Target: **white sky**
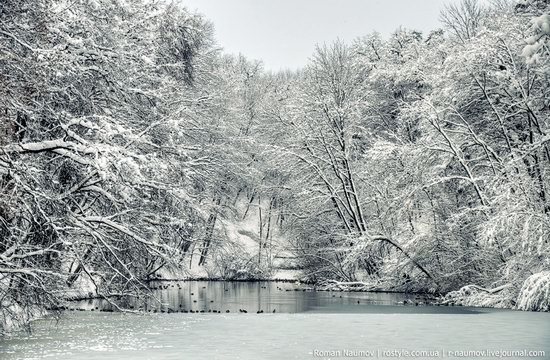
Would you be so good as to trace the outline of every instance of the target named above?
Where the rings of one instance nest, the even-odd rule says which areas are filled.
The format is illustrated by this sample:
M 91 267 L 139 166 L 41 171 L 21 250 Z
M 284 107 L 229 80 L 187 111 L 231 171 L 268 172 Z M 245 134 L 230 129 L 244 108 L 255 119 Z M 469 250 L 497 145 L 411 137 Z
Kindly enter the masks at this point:
M 205 15 L 215 25 L 217 43 L 228 53 L 242 53 L 248 58 L 262 60 L 266 69 L 276 71 L 282 69 L 296 69 L 304 66 L 317 43 L 331 42 L 339 38 L 347 42 L 376 30 L 386 37 L 400 26 L 420 30 L 425 33 L 439 27 L 439 13 L 445 3 L 457 0 L 180 0 L 187 8 Z

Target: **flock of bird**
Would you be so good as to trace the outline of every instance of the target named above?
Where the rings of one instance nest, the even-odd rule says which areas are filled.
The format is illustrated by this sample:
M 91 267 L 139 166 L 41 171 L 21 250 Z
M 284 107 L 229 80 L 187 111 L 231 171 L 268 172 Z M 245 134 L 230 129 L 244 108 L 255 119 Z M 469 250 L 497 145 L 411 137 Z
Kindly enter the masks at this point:
M 182 309 L 182 305 L 180 303 L 179 307 L 179 311 L 171 309 L 165 310 L 159 310 L 159 311 L 155 309 L 147 311 L 150 312 L 173 313 L 181 312 L 182 313 L 217 313 L 221 314 L 223 311 L 209 309 L 208 311 L 204 310 L 192 310 Z M 156 287 L 151 287 L 150 290 L 166 290 L 170 288 L 174 288 L 177 286 L 178 289 L 182 289 L 182 286 L 177 282 L 176 285 L 172 284 L 161 285 Z M 247 309 L 239 309 L 239 313 L 248 313 Z M 264 313 L 264 310 L 261 309 L 255 312 L 258 314 Z M 267 289 L 267 286 L 261 286 L 262 289 Z M 276 309 L 272 309 L 272 313 L 276 313 Z M 283 289 L 277 286 L 278 290 L 282 291 Z M 229 291 L 229 289 L 224 289 L 225 293 Z M 230 313 L 229 309 L 224 312 L 226 313 Z M 192 303 L 197 303 L 196 298 Z M 210 303 L 214 303 L 214 301 L 210 299 Z M 206 289 L 206 285 L 201 288 Z M 192 291 L 191 296 L 195 295 Z
M 180 303 L 179 308 L 174 309 L 172 308 L 162 309 L 164 308 L 156 309 L 157 308 L 145 309 L 141 308 L 136 311 L 154 313 L 214 313 L 221 314 L 223 311 L 215 309 L 201 310 L 185 309 Z M 75 308 L 60 306 L 50 310 L 87 311 L 85 310 L 105 312 L 115 312 L 116 310 L 109 308 L 102 308 L 96 307 L 91 309 Z M 163 284 L 150 287 L 151 290 L 166 290 L 170 288 L 175 288 L 182 289 L 181 284 L 177 283 L 175 284 Z M 320 291 L 312 288 L 284 288 L 277 286 L 277 291 Z M 425 303 L 423 302 L 407 300 L 403 301 L 403 305 L 425 305 Z M 238 313 L 248 313 L 247 309 L 240 309 L 239 307 Z M 265 311 L 261 309 L 256 311 L 257 314 L 261 314 Z M 129 306 L 128 310 L 134 310 L 134 306 Z M 195 304 L 198 302 L 196 298 L 191 301 Z M 224 313 L 229 313 L 231 312 L 228 308 Z M 272 309 L 272 313 L 277 313 L 276 309 Z M 262 289 L 267 289 L 267 286 L 261 286 Z M 357 299 L 357 304 L 361 304 L 361 301 Z M 191 292 L 190 295 L 194 296 L 195 292 Z M 229 289 L 224 289 L 225 293 L 229 291 Z M 206 285 L 201 288 L 206 290 Z M 211 305 L 215 300 L 210 300 Z M 332 293 L 333 298 L 337 296 Z M 319 290 L 322 291 L 330 291 L 328 290 Z M 338 298 L 342 298 L 341 294 Z

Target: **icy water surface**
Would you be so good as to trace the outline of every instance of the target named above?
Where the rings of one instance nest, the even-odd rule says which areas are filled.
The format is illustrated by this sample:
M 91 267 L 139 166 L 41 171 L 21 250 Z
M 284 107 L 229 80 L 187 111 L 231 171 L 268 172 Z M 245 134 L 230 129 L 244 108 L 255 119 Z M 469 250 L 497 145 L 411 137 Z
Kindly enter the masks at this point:
M 413 304 L 426 302 L 423 296 L 407 295 L 399 293 L 356 293 L 312 291 L 312 287 L 286 282 L 235 282 L 213 281 L 191 281 L 187 282 L 164 282 L 151 284 L 157 299 L 144 302 L 130 298 L 121 303 L 124 307 L 147 312 L 158 312 L 207 311 L 236 312 L 243 310 L 254 313 L 258 311 L 290 313 L 317 312 L 340 313 L 378 311 L 375 307 L 355 306 L 360 304 L 383 305 L 403 305 L 403 301 Z M 114 309 L 110 304 L 103 300 L 91 300 L 74 303 L 74 308 L 87 310 Z M 441 311 L 461 312 L 466 310 L 459 308 L 435 309 L 430 307 L 421 310 L 425 312 Z M 413 310 L 401 306 L 393 310 L 409 312 Z
M 0 359 L 188 359 L 293 359 L 398 358 L 396 351 L 423 351 L 432 355 L 417 358 L 449 358 L 449 351 L 526 350 L 546 351 L 546 359 L 550 354 L 550 314 L 449 307 L 402 305 L 407 298 L 414 304 L 423 300 L 400 294 L 384 294 L 295 291 L 296 285 L 281 283 L 246 283 L 190 282 L 156 292 L 163 306 L 155 303 L 127 305 L 141 307 L 148 312 L 141 315 L 101 312 L 94 308 L 103 306 L 97 302 L 76 303 L 77 308 L 94 309 L 94 311 L 70 311 L 58 322 L 46 319 L 35 322 L 33 334 L 19 333 L 0 341 Z M 182 313 L 183 310 L 204 310 L 206 313 Z M 169 309 L 178 313 L 160 313 Z M 222 313 L 207 313 L 219 309 Z

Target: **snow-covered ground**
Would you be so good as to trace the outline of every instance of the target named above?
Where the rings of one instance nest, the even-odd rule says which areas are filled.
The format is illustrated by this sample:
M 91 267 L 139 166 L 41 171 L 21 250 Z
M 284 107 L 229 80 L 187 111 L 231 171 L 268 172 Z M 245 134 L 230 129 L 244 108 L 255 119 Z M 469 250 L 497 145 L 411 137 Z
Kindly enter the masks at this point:
M 238 258 L 244 263 L 258 262 L 258 255 L 260 251 L 260 212 L 258 203 L 254 201 L 251 205 L 249 200 L 245 195 L 241 195 L 235 205 L 235 213 L 227 216 L 219 216 L 216 222 L 216 231 L 223 239 L 223 244 L 213 244 L 209 252 L 209 258 L 205 265 L 199 265 L 200 253 L 200 246 L 194 247 L 192 259 L 184 269 L 162 269 L 158 274 L 164 279 L 174 280 L 181 279 L 192 279 L 223 278 L 223 274 L 212 264 L 225 261 L 232 261 L 226 257 L 230 254 Z M 272 211 L 269 227 L 269 239 L 266 240 L 267 234 L 269 207 L 269 201 L 261 201 L 263 226 L 262 233 L 261 266 L 271 269 L 268 276 L 258 276 L 262 279 L 285 280 L 295 280 L 300 278 L 300 271 L 295 269 L 295 256 L 290 250 L 290 245 L 287 238 L 281 231 L 277 221 L 278 214 L 276 210 Z
M 550 355 L 550 314 L 489 310 L 476 314 L 409 313 L 405 314 L 385 313 L 382 306 L 377 306 L 381 309 L 378 313 L 352 314 L 255 314 L 152 314 L 141 316 L 91 312 L 75 312 L 58 322 L 43 320 L 36 322 L 32 335 L 20 334 L 0 341 L 0 358 L 7 360 L 16 359 L 35 359 L 39 356 L 60 359 L 195 359 L 305 359 L 314 358 L 314 351 L 348 350 L 353 351 L 398 351 L 446 351 L 479 351 L 481 356 L 462 356 L 468 358 L 492 357 L 480 351 L 518 350 L 542 351 Z M 370 358 L 398 358 L 381 354 Z M 446 355 L 422 357 L 417 354 L 416 358 L 440 358 Z M 326 356 L 316 356 L 320 359 L 330 358 Z

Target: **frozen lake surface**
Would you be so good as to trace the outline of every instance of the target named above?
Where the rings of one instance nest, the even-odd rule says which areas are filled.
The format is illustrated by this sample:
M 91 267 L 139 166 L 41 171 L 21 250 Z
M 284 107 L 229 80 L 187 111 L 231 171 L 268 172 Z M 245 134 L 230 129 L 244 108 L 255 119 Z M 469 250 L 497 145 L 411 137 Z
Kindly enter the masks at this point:
M 472 308 L 402 305 L 407 298 L 413 303 L 423 301 L 413 295 L 389 294 L 295 291 L 296 285 L 285 283 L 185 282 L 156 292 L 162 304 L 151 302 L 146 304 L 128 303 L 128 306 L 141 307 L 145 312 L 141 315 L 101 312 L 94 308 L 104 306 L 96 301 L 77 303 L 75 307 L 94 311 L 68 311 L 60 321 L 44 319 L 34 322 L 32 335 L 22 332 L 0 341 L 0 359 L 200 359 L 309 359 L 338 358 L 338 356 L 320 356 L 332 351 L 340 351 L 340 358 L 347 358 L 344 351 L 363 352 L 358 358 L 368 358 L 368 352 L 373 352 L 373 358 L 396 358 L 384 351 L 425 351 L 443 358 L 449 351 L 524 350 L 544 350 L 550 356 L 550 314 Z M 185 310 L 204 310 L 206 313 L 181 313 Z M 209 313 L 208 310 L 219 310 L 223 313 Z M 177 313 L 160 313 L 169 309 Z M 238 309 L 246 309 L 248 313 L 240 313 Z

